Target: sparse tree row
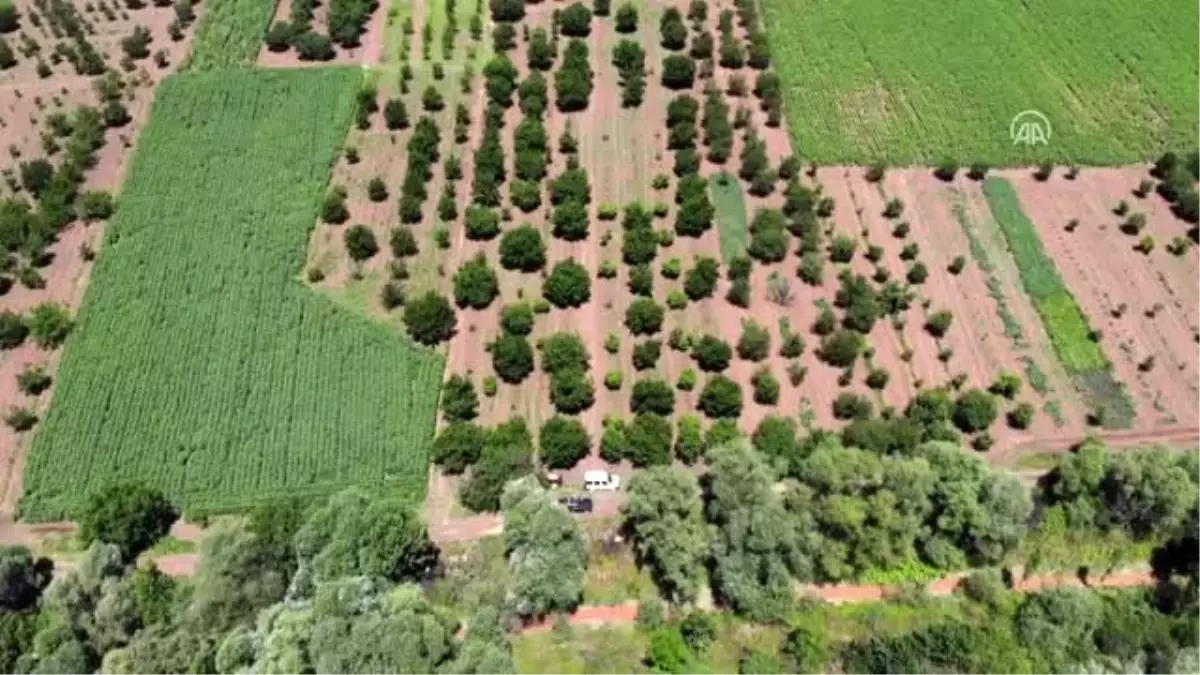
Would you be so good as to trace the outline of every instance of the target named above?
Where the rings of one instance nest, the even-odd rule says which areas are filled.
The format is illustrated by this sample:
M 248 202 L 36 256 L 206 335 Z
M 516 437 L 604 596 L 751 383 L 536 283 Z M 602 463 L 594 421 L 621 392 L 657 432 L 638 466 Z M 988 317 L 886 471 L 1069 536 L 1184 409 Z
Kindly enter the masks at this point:
M 268 29 L 265 39 L 268 49 L 274 52 L 284 52 L 294 47 L 300 60 L 327 61 L 336 57 L 335 44 L 345 49 L 358 47 L 372 13 L 379 6 L 371 0 L 329 0 L 326 15 L 326 34 L 319 33 L 313 29 L 314 12 L 318 3 L 314 0 L 296 0 L 292 3 L 288 20 L 277 21 Z

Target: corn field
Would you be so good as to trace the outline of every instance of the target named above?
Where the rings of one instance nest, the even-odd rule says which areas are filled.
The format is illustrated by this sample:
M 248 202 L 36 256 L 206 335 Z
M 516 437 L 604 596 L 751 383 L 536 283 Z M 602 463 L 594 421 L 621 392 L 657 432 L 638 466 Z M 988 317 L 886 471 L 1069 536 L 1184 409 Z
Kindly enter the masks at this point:
M 162 84 L 152 118 L 142 138 L 74 332 L 66 345 L 53 405 L 33 443 L 20 515 L 36 520 L 66 516 L 89 491 L 116 479 L 138 478 L 163 489 L 186 509 L 228 509 L 278 494 L 324 493 L 349 484 L 387 486 L 416 501 L 422 500 L 443 364 L 439 356 L 405 342 L 395 331 L 343 310 L 297 281 L 316 207 L 349 121 L 361 75 L 354 69 L 179 74 Z

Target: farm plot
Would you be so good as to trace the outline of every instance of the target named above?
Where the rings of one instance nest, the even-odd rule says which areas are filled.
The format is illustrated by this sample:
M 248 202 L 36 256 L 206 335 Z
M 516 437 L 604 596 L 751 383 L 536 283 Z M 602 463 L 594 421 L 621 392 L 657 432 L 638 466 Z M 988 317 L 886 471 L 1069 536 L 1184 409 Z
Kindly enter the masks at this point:
M 260 51 L 266 31 L 275 9 L 277 0 L 206 0 L 204 16 L 197 26 L 195 47 L 186 65 L 187 69 L 201 71 L 253 67 Z
M 1017 214 L 1015 220 L 1053 263 L 1035 267 L 1029 292 L 1037 305 L 1043 296 L 1052 298 L 1047 309 L 1040 309 L 1052 337 L 1065 344 L 1056 346 L 1069 373 L 1078 381 L 1101 425 L 1152 428 L 1196 425 L 1200 401 L 1196 342 L 1200 326 L 1195 247 L 1184 240 L 1188 226 L 1174 217 L 1166 203 L 1154 194 L 1138 198 L 1138 185 L 1149 178 L 1144 169 L 1086 169 L 1071 180 L 1057 174 L 1042 182 L 1027 172 L 1007 172 L 983 186 L 994 211 Z M 1074 328 L 1078 320 L 1058 309 L 1066 303 L 1059 300 L 1068 289 L 1087 323 L 1084 328 Z M 1062 290 L 1055 294 L 1043 289 L 1056 281 Z M 1111 368 L 1096 368 L 1097 358 L 1111 363 Z
M 6 24 L 0 37 L 13 56 L 0 72 L 0 130 L 9 151 L 0 161 L 0 200 L 0 237 L 3 241 L 3 271 L 0 275 L 0 310 L 11 328 L 14 317 L 30 317 L 49 308 L 60 308 L 68 318 L 81 301 L 112 204 L 111 193 L 119 186 L 127 159 L 150 109 L 155 85 L 186 57 L 198 8 L 184 2 L 175 7 L 142 6 L 134 10 L 105 3 L 71 3 L 58 0 L 16 3 L 16 23 Z M 10 518 L 16 509 L 30 436 L 26 428 L 44 414 L 53 394 L 59 350 L 35 336 L 23 341 L 9 339 L 0 353 L 0 407 L 9 423 L 0 428 L 0 514 Z M 77 220 L 76 195 L 87 207 Z M 27 203 L 37 215 L 32 221 L 24 216 Z
M 1140 162 L 1173 146 L 1195 147 L 1200 113 L 1197 64 L 1198 28 L 1195 7 L 1182 0 L 1150 5 L 1108 0 L 1032 0 L 1020 3 L 992 0 L 948 4 L 934 0 L 901 3 L 765 0 L 767 22 L 783 80 L 790 126 L 803 156 L 822 163 L 855 164 L 883 161 L 893 164 L 933 164 L 945 158 L 1022 166 L 1043 161 L 1107 164 Z M 1042 112 L 1051 123 L 1051 142 L 1032 148 L 1012 143 L 1009 124 L 1019 112 L 1032 109 Z
M 295 283 L 314 209 L 350 117 L 361 74 L 352 68 L 296 71 L 236 71 L 182 75 L 163 84 L 82 309 L 65 350 L 54 403 L 33 443 L 21 513 L 31 519 L 62 517 L 91 489 L 119 477 L 138 477 L 160 487 L 188 509 L 228 509 L 281 493 L 323 493 L 352 483 L 386 487 L 416 501 L 422 499 L 442 361 L 436 355 L 405 343 L 395 332 L 350 314 Z

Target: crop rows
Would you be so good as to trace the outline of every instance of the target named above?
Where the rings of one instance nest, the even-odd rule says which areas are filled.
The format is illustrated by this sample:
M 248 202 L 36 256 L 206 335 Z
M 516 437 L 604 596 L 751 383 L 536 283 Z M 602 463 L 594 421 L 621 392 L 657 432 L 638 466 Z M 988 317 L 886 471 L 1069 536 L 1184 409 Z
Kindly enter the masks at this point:
M 145 133 L 61 367 L 54 404 L 33 444 L 21 515 L 34 520 L 64 516 L 90 490 L 116 478 L 141 478 L 165 490 L 187 508 L 228 508 L 281 492 L 325 492 L 350 483 L 392 486 L 415 501 L 422 498 L 442 367 L 441 358 L 408 344 L 391 330 L 338 308 L 296 281 L 319 196 L 348 124 L 360 75 L 352 68 L 293 71 L 240 71 L 185 74 L 165 82 Z
M 1132 419 L 1134 414 L 1129 397 L 1122 392 L 1109 372 L 1110 364 L 1078 304 L 1061 278 L 1052 260 L 1045 251 L 1035 226 L 1021 209 L 1019 198 L 1010 182 L 1001 178 L 990 177 L 983 182 L 983 190 L 992 213 L 1004 236 L 1017 267 L 1023 286 L 1044 324 L 1056 354 L 1063 366 L 1093 403 L 1106 402 L 1114 419 Z
M 932 164 L 944 159 L 1023 165 L 1046 161 L 1097 164 L 1140 162 L 1175 144 L 1195 147 L 1200 116 L 1197 61 L 1177 56 L 1198 50 L 1195 5 L 1181 0 L 1152 4 L 1099 0 L 1031 0 L 1017 4 L 1003 0 L 984 0 L 949 4 L 932 0 L 888 4 L 766 0 L 767 25 L 785 90 L 786 110 L 801 153 L 819 163 L 857 163 Z M 1033 108 L 1049 117 L 1052 132 L 1049 144 L 1030 149 L 1012 142 L 1008 128 L 1015 114 Z
M 186 68 L 199 71 L 249 67 L 254 64 L 262 46 L 263 38 L 276 7 L 276 0 L 206 0 L 196 33 L 192 54 L 187 63 Z

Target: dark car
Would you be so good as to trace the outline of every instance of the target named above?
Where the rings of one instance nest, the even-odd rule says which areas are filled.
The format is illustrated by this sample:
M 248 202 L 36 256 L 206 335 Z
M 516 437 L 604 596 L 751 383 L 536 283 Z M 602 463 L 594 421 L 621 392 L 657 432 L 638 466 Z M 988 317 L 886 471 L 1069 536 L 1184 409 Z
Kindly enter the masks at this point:
M 594 504 L 592 499 L 588 497 L 576 496 L 568 496 L 559 498 L 559 503 L 563 504 L 570 512 L 577 513 L 588 513 L 593 511 Z

